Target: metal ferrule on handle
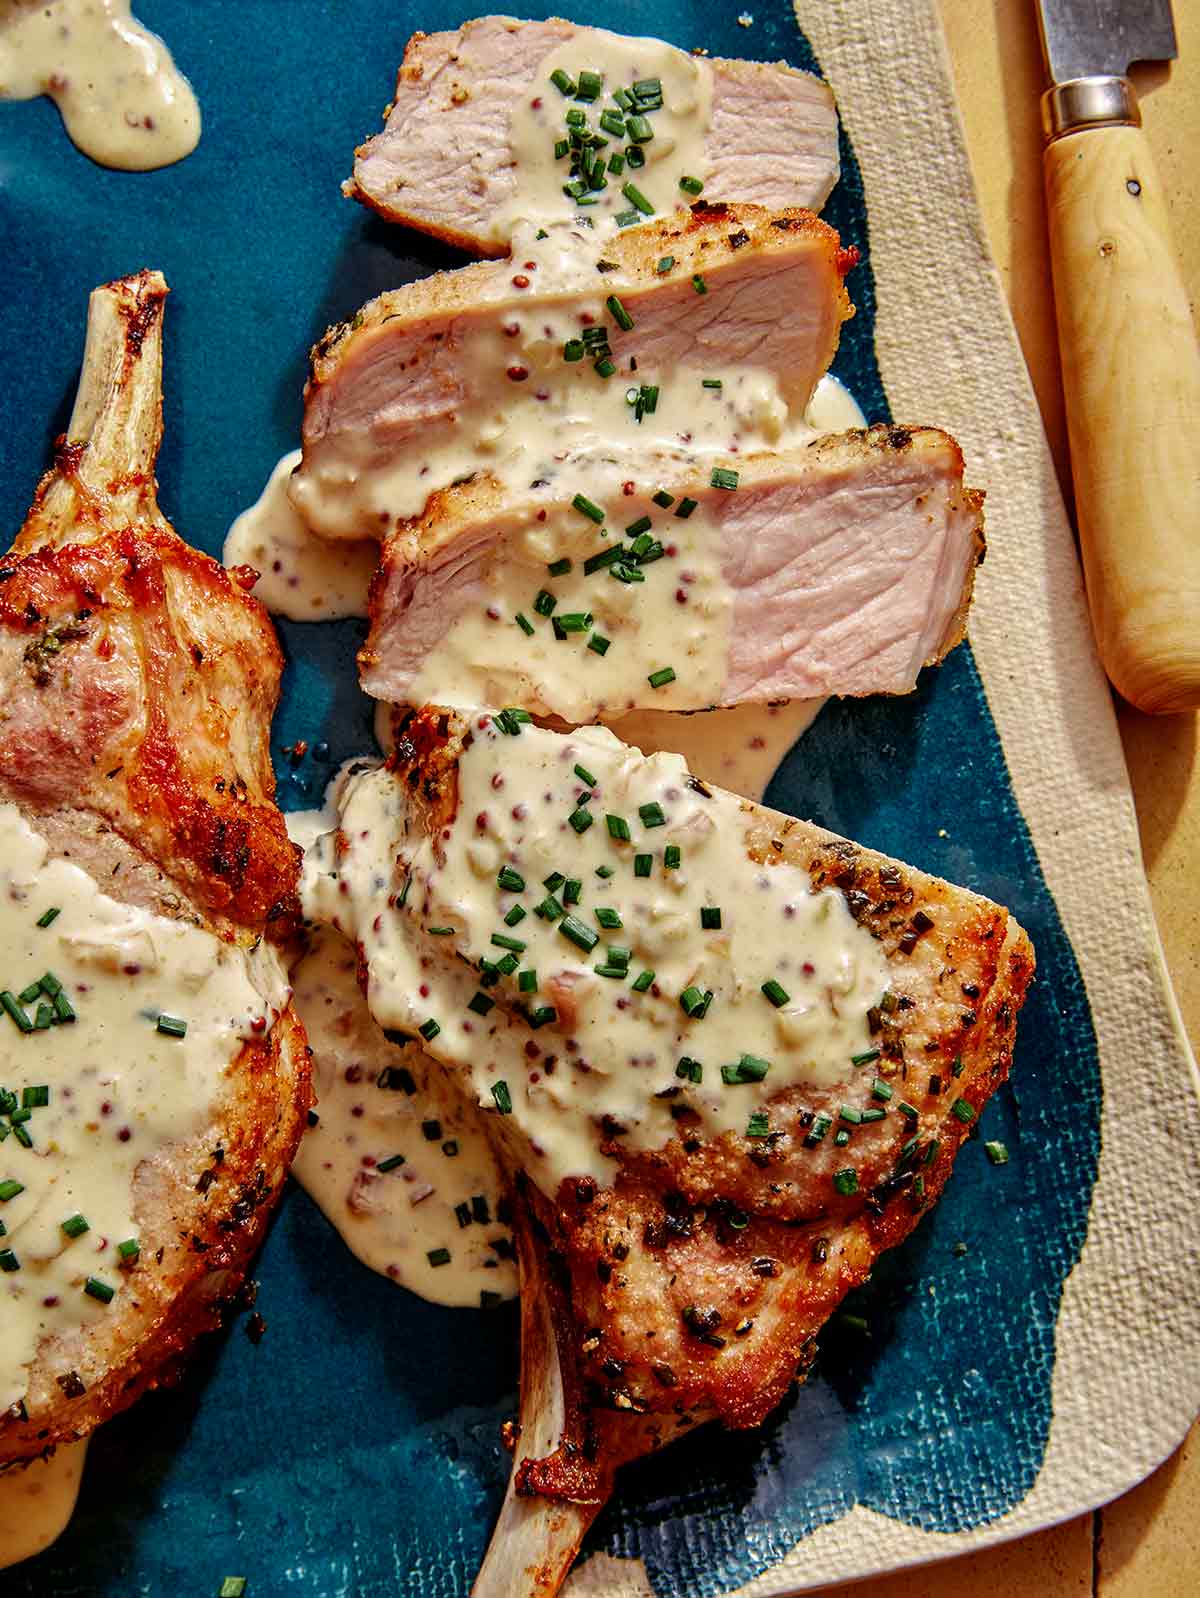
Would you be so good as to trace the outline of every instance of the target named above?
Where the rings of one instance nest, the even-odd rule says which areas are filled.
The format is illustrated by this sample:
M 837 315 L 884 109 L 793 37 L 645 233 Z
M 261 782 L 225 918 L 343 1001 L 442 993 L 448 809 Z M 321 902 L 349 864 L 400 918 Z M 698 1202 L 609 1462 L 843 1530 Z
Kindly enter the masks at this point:
M 1043 131 L 1048 142 L 1071 133 L 1091 128 L 1111 126 L 1141 126 L 1141 117 L 1133 85 L 1126 77 L 1099 75 L 1073 79 L 1053 85 L 1043 96 L 1041 103 Z

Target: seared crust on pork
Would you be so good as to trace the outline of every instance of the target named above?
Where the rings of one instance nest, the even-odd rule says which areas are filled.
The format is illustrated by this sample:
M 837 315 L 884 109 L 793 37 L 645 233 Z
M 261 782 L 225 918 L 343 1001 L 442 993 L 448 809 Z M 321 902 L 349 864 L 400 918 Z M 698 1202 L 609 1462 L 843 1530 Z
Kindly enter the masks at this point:
M 213 560 L 186 546 L 157 510 L 153 470 L 161 429 L 161 316 L 167 287 L 159 273 L 143 272 L 95 291 L 85 364 L 70 430 L 0 571 L 0 798 L 15 802 L 52 852 L 87 869 L 111 896 L 208 929 L 218 938 L 241 945 L 281 936 L 295 912 L 298 859 L 276 807 L 267 739 L 283 661 L 263 608 Z M 160 1149 L 137 1167 L 133 1189 L 140 1253 L 109 1316 L 42 1341 L 25 1398 L 0 1418 L 0 1470 L 77 1439 L 173 1373 L 196 1335 L 215 1326 L 239 1287 L 285 1180 L 310 1100 L 308 1052 L 302 1027 L 289 1004 L 263 1036 L 246 1043 L 218 1080 L 211 1124 L 197 1136 Z

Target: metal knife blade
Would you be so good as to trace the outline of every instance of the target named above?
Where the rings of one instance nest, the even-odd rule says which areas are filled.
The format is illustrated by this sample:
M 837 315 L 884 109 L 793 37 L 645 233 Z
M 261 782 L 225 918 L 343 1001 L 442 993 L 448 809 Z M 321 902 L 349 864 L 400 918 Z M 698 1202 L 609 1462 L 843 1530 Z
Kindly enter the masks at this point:
M 1178 53 L 1170 0 L 1036 0 L 1044 52 L 1052 81 L 1058 83 L 1095 75 L 1124 77 L 1133 62 L 1175 59 Z

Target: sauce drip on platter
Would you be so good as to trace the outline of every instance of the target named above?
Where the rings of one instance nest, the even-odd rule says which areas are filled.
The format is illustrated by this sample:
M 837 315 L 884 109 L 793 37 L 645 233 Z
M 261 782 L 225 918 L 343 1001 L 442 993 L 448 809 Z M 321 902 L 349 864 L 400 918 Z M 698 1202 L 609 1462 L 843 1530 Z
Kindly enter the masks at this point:
M 201 114 L 191 86 L 176 67 L 167 46 L 132 17 L 130 0 L 0 0 L 0 102 L 48 96 L 58 107 L 71 142 L 100 165 L 131 171 L 158 169 L 181 160 L 195 148 L 201 133 Z

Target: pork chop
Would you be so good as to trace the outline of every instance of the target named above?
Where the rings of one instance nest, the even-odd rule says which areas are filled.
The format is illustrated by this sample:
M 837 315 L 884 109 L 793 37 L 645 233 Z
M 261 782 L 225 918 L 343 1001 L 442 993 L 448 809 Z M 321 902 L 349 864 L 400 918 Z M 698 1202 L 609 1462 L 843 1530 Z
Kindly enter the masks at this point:
M 0 832 L 4 833 L 0 927 L 13 989 L 0 997 L 0 1266 L 0 1470 L 79 1438 L 172 1373 L 191 1343 L 235 1296 L 285 1178 L 309 1101 L 309 1062 L 276 940 L 295 919 L 298 862 L 275 804 L 267 738 L 283 663 L 267 615 L 237 579 L 180 540 L 156 507 L 154 468 L 161 432 L 161 324 L 166 285 L 159 273 L 144 272 L 97 289 L 91 298 L 86 355 L 73 417 L 23 528 L 0 567 Z
M 1018 1012 L 1033 972 L 1033 948 L 1004 908 L 804 823 L 699 783 L 675 756 L 643 757 L 597 727 L 555 734 L 505 712 L 466 715 L 429 707 L 398 715 L 394 755 L 342 789 L 339 828 L 306 865 L 306 908 L 357 940 L 368 1002 L 381 1025 L 419 1038 L 483 1108 L 518 1190 L 527 1351 L 530 1432 L 502 1524 L 532 1554 L 551 1536 L 536 1585 L 498 1549 L 477 1592 L 555 1590 L 582 1530 L 609 1490 L 613 1466 L 710 1417 L 739 1428 L 760 1424 L 811 1357 L 813 1335 L 884 1250 L 903 1239 L 938 1196 L 984 1102 L 1008 1074 Z M 517 1500 L 552 1499 L 546 1514 Z
M 748 702 L 911 691 L 921 667 L 939 660 L 962 638 L 976 564 L 982 556 L 981 495 L 964 488 L 962 457 L 953 439 L 936 429 L 878 428 L 812 440 L 771 455 L 727 456 L 723 468 L 655 474 L 659 463 L 622 460 L 613 467 L 607 520 L 598 525 L 565 495 L 578 474 L 570 464 L 544 488 L 510 492 L 486 476 L 435 495 L 422 519 L 389 535 L 372 591 L 370 633 L 359 658 L 362 687 L 392 704 L 513 705 L 575 724 L 640 708 L 691 710 Z M 655 686 L 652 678 L 666 664 L 674 677 Z M 711 395 L 697 381 L 695 405 Z
M 554 474 L 566 453 L 694 452 L 706 442 L 694 432 L 709 413 L 686 416 L 692 390 L 702 378 L 723 376 L 723 404 L 706 424 L 723 449 L 765 447 L 801 416 L 836 349 L 841 323 L 852 311 L 841 280 L 857 256 L 842 250 L 836 233 L 807 211 L 766 211 L 755 206 L 696 205 L 691 212 L 614 236 L 599 247 L 570 226 L 525 239 L 519 258 L 439 274 L 379 296 L 315 347 L 306 395 L 302 461 L 290 484 L 293 501 L 312 531 L 327 538 L 383 537 L 400 521 L 421 514 L 431 493 L 488 466 L 502 480 L 526 484 Z M 656 406 L 626 401 L 630 383 L 657 391 Z
M 779 208 L 796 206 L 819 210 L 839 177 L 837 116 L 832 94 L 818 78 L 784 65 L 696 58 L 652 40 L 621 40 L 609 33 L 557 19 L 540 22 L 492 16 L 470 20 L 454 32 L 414 35 L 406 48 L 383 130 L 361 145 L 344 192 L 387 217 L 487 257 L 506 254 L 517 213 L 529 216 L 530 158 L 522 118 L 553 148 L 553 122 L 581 102 L 549 82 L 560 56 L 578 80 L 579 69 L 609 66 L 605 90 L 620 86 L 613 67 L 628 60 L 630 82 L 675 69 L 682 75 L 681 94 L 694 74 L 708 114 L 697 125 L 693 165 L 701 168 L 706 197 Z M 577 209 L 560 190 L 568 175 L 563 157 L 548 191 L 563 216 Z M 681 166 L 668 186 L 672 202 L 687 201 L 677 177 L 695 175 Z M 598 115 L 611 96 L 606 93 L 584 104 Z M 656 145 L 645 144 L 653 173 Z M 679 130 L 670 130 L 678 162 Z M 538 112 L 547 126 L 537 129 Z

